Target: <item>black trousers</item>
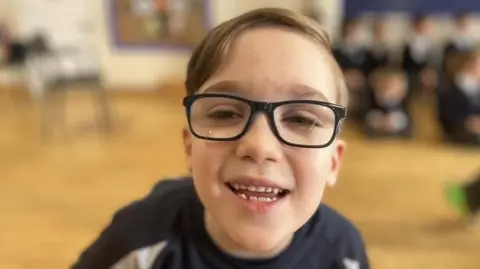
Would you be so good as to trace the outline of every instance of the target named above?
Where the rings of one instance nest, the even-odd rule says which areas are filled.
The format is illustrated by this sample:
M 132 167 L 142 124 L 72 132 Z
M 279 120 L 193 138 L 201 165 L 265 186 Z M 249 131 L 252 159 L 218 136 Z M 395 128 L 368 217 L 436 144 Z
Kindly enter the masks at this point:
M 456 127 L 454 131 L 453 131 L 448 135 L 451 142 L 462 145 L 471 146 L 476 146 L 476 147 L 480 146 L 480 135 L 471 133 L 467 130 L 466 130 L 465 126 L 461 125 L 460 125 Z
M 479 212 L 480 210 L 480 174 L 478 174 L 476 178 L 465 186 L 465 191 L 467 200 L 467 204 L 471 212 Z

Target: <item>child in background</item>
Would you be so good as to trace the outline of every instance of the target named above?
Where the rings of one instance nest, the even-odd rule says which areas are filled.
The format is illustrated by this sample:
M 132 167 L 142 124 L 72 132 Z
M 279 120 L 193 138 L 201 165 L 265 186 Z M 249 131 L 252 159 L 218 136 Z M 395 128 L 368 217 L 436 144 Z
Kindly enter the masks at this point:
M 426 16 L 418 16 L 413 23 L 413 32 L 411 37 L 403 49 L 403 56 L 401 65 L 404 71 L 407 73 L 409 81 L 409 94 L 413 94 L 424 89 L 434 89 L 437 85 L 438 74 L 436 70 L 435 57 L 431 54 L 434 50 L 433 31 L 433 25 L 430 17 Z
M 390 52 L 387 45 L 386 36 L 388 30 L 387 27 L 386 21 L 383 17 L 378 17 L 374 20 L 372 29 L 373 37 L 373 41 L 368 50 L 367 57 L 367 61 L 366 65 L 368 74 L 369 75 L 376 70 L 380 68 L 387 67 L 391 62 L 391 57 Z
M 317 23 L 298 13 L 282 9 L 269 8 L 251 11 L 218 25 L 205 38 L 193 53 L 188 64 L 185 84 L 187 93 L 183 103 L 188 124 L 183 131 L 184 148 L 191 177 L 161 181 L 149 195 L 117 212 L 112 221 L 95 242 L 83 252 L 73 269 L 138 269 L 222 269 L 226 268 L 289 269 L 369 269 L 369 264 L 361 235 L 349 221 L 321 202 L 325 188 L 335 185 L 345 148 L 345 142 L 337 138 L 342 122 L 346 115 L 347 93 L 342 73 L 332 56 L 328 35 Z
M 456 16 L 455 21 L 455 25 L 453 34 L 450 38 L 446 44 L 444 48 L 444 59 L 447 58 L 450 53 L 464 52 L 468 52 L 474 49 L 473 44 L 471 33 L 471 28 L 473 20 L 473 16 L 468 13 L 461 13 Z
M 476 51 L 465 55 L 459 68 L 454 77 L 451 88 L 441 91 L 439 94 L 438 108 L 440 121 L 447 138 L 454 142 L 471 145 L 480 145 L 480 51 Z
M 335 58 L 343 71 L 348 90 L 350 94 L 349 113 L 350 118 L 357 119 L 357 120 L 363 118 L 365 110 L 367 84 L 368 66 L 368 51 L 361 37 L 361 23 L 360 18 L 345 18 L 342 28 L 342 37 L 341 42 L 333 51 L 334 58 Z
M 471 29 L 473 16 L 468 13 L 459 13 L 455 18 L 455 23 L 453 35 L 449 39 L 445 45 L 443 49 L 442 66 L 442 84 L 452 84 L 452 77 L 450 76 L 455 69 L 457 58 L 460 58 L 462 53 L 463 54 L 471 52 L 474 48 L 473 40 L 471 34 Z
M 406 76 L 400 69 L 390 68 L 383 68 L 374 72 L 371 77 L 371 85 L 372 85 L 370 106 L 365 118 L 365 129 L 368 136 L 374 137 L 411 136 L 411 120 L 406 101 L 408 89 L 408 84 Z

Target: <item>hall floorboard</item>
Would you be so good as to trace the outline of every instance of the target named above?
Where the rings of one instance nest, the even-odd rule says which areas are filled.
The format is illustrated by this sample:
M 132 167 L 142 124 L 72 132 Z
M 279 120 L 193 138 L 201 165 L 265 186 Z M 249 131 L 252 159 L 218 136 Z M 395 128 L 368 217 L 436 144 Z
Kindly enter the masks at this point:
M 88 94 L 79 92 L 69 95 L 65 121 L 59 123 L 53 137 L 48 141 L 40 140 L 38 107 L 23 94 L 16 92 L 0 92 L 0 213 L 0 269 L 56 269 L 67 268 L 83 248 L 93 240 L 107 223 L 115 210 L 146 193 L 157 180 L 163 177 L 183 174 L 185 170 L 180 131 L 184 121 L 181 99 L 182 91 L 177 89 L 155 94 L 111 94 L 111 103 L 114 113 L 114 131 L 110 134 L 101 134 L 95 129 L 93 108 Z M 337 187 L 327 190 L 325 201 L 353 220 L 364 235 L 373 268 L 384 269 L 480 269 L 480 231 L 470 229 L 450 211 L 443 199 L 443 188 L 448 181 L 462 181 L 480 167 L 480 151 L 443 145 L 439 142 L 435 125 L 428 110 L 419 107 L 417 116 L 418 138 L 411 141 L 367 141 L 354 127 L 347 128 L 343 135 L 348 142 L 348 149 Z

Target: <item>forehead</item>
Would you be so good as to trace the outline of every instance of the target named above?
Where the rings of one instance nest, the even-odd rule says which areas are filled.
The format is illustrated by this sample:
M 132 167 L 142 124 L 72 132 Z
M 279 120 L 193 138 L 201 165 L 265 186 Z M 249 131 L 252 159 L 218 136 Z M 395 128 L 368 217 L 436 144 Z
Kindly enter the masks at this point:
M 252 98 L 275 101 L 274 100 L 290 99 L 301 96 L 311 95 L 334 103 L 336 90 L 334 75 L 332 66 L 325 49 L 312 39 L 285 29 L 269 27 L 270 28 L 259 28 L 246 31 L 235 38 L 228 51 L 221 66 L 206 82 L 201 88 L 200 92 L 210 91 L 221 92 L 226 91 Z

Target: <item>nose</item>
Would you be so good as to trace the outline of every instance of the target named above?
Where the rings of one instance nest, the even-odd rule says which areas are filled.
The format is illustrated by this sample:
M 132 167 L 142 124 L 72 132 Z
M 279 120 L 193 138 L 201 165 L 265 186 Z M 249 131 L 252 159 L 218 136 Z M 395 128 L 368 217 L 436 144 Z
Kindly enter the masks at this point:
M 236 152 L 237 156 L 245 160 L 249 160 L 259 164 L 267 161 L 276 162 L 282 157 L 282 147 L 281 143 L 274 134 L 271 129 L 266 115 L 259 115 L 251 120 L 253 121 L 246 134 L 241 138 L 238 141 Z

